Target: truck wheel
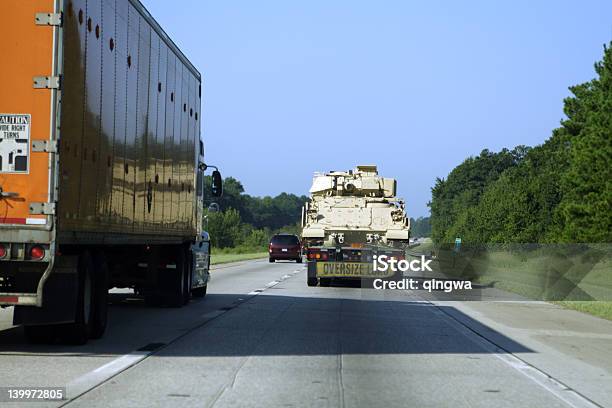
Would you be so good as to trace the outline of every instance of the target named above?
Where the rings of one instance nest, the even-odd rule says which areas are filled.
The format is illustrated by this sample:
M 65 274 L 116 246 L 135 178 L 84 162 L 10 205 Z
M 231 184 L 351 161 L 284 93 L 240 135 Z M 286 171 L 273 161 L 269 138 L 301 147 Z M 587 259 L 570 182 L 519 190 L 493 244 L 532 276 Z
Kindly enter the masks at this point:
M 190 250 L 186 251 L 185 262 L 184 286 L 183 293 L 184 296 L 183 301 L 183 305 L 187 305 L 189 302 L 191 297 L 192 275 L 193 271 L 192 254 Z
M 320 286 L 323 287 L 329 287 L 331 284 L 331 278 L 320 278 Z
M 184 305 L 185 293 L 184 295 L 186 270 L 185 253 L 183 248 L 179 246 L 176 256 L 176 269 L 172 270 L 172 269 L 167 270 L 169 285 L 166 294 L 166 303 L 171 307 L 180 307 Z
M 307 278 L 307 284 L 309 287 L 313 287 L 317 286 L 318 282 L 317 278 Z
M 79 256 L 78 275 L 78 289 L 75 319 L 74 323 L 62 325 L 60 329 L 62 338 L 68 343 L 76 345 L 81 345 L 86 343 L 90 336 L 92 324 L 94 317 L 94 307 L 93 303 L 94 297 L 94 279 L 95 269 L 92 257 L 89 251 L 85 251 Z
M 94 263 L 96 268 L 94 281 L 93 304 L 93 318 L 91 324 L 91 332 L 90 337 L 93 339 L 97 339 L 102 337 L 105 331 L 107 325 L 108 307 L 109 272 L 105 254 L 101 251 L 94 254 Z
M 207 285 L 206 285 L 202 287 L 194 288 L 192 291 L 192 293 L 194 297 L 199 298 L 205 297 L 205 296 L 207 292 Z
M 270 263 L 274 263 L 276 261 L 274 259 L 270 257 L 269 260 Z

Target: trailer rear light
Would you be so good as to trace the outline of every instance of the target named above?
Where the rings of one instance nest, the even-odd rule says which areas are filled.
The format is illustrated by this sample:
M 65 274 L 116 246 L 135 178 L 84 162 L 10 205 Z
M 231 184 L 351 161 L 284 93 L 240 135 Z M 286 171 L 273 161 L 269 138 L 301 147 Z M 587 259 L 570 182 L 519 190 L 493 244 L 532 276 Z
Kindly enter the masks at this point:
M 39 260 L 43 259 L 45 255 L 45 251 L 42 247 L 38 246 L 32 246 L 30 250 L 30 259 L 33 260 Z
M 328 254 L 327 252 L 319 251 L 309 251 L 307 254 L 307 259 L 312 260 L 322 260 L 324 261 L 328 259 Z
M 7 256 L 8 252 L 7 248 L 4 244 L 0 244 L 0 259 L 4 259 Z

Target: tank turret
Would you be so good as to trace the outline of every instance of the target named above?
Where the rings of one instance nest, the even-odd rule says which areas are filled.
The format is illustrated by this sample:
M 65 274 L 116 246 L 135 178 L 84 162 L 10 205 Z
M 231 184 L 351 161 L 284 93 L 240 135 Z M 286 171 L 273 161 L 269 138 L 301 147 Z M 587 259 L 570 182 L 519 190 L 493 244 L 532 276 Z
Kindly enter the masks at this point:
M 389 198 L 395 197 L 396 191 L 396 179 L 379 177 L 376 165 L 362 165 L 353 170 L 345 172 L 332 171 L 327 173 L 316 173 L 313 179 L 313 183 L 310 191 L 311 195 L 336 196 L 384 197 Z

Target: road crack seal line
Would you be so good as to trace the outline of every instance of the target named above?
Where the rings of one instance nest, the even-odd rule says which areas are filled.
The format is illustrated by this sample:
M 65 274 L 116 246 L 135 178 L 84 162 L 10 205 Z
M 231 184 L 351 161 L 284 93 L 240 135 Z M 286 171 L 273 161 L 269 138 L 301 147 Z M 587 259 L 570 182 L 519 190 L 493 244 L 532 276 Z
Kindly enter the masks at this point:
M 253 356 L 253 352 L 257 350 L 258 347 L 261 347 L 261 341 L 255 341 L 252 343 L 257 345 L 253 346 L 249 355 L 243 357 L 238 365 L 232 374 L 231 381 L 220 389 L 209 404 L 207 404 L 208 407 L 212 407 L 217 404 L 223 395 L 229 390 L 235 388 L 236 381 L 240 372 L 246 364 Z M 265 338 L 271 331 L 274 327 L 276 322 L 286 313 L 289 308 L 293 307 L 291 303 L 284 308 L 274 320 L 261 334 L 257 340 L 261 340 Z
M 603 407 L 569 386 L 540 369 L 532 365 L 496 343 L 451 314 L 445 311 L 438 305 L 431 302 L 427 302 L 436 308 L 436 314 L 443 317 L 462 334 L 473 341 L 479 340 L 477 343 L 500 360 L 516 370 L 532 381 L 540 386 L 568 405 L 574 408 L 603 408 Z

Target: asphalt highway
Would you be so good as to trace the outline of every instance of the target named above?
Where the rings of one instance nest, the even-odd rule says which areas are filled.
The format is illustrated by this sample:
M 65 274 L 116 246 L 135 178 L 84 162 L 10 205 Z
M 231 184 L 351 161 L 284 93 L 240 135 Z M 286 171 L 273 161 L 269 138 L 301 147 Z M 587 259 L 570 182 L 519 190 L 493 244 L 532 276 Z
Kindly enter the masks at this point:
M 208 295 L 180 309 L 146 307 L 142 300 L 125 291 L 112 291 L 109 327 L 105 336 L 82 347 L 27 344 L 22 328 L 10 326 L 11 309 L 0 310 L 0 387 L 66 386 L 67 401 L 25 403 L 0 403 L 8 406 L 133 407 L 412 407 L 579 407 L 612 406 L 612 322 L 589 317 L 540 302 L 437 302 L 405 290 L 374 290 L 345 285 L 326 287 L 307 287 L 305 266 L 289 262 L 270 263 L 260 260 L 220 266 L 213 270 Z

